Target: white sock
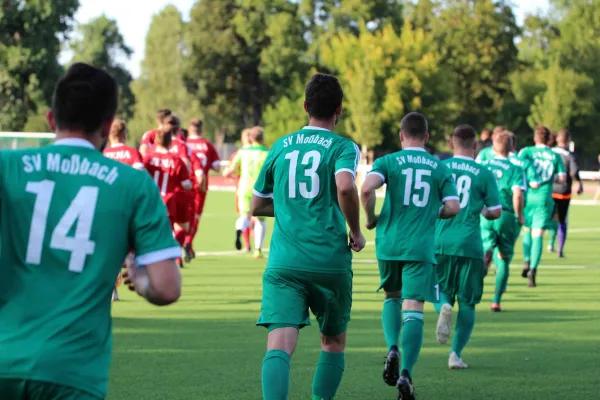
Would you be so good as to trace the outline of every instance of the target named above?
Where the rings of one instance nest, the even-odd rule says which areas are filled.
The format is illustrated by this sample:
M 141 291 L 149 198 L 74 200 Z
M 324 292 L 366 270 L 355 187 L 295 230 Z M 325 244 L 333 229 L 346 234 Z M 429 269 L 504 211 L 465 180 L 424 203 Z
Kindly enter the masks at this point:
M 256 221 L 254 225 L 255 246 L 257 250 L 261 250 L 266 233 L 266 225 L 265 221 Z
M 236 222 L 236 230 L 243 231 L 248 227 L 249 223 L 249 219 L 245 216 L 240 216 Z

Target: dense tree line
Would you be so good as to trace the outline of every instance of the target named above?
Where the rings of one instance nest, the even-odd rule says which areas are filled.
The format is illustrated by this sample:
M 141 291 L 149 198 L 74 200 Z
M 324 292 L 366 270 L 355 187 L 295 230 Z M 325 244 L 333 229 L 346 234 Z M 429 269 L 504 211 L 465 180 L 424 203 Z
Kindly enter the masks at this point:
M 242 127 L 263 123 L 270 142 L 305 123 L 306 119 L 302 109 L 303 84 L 314 71 L 336 73 L 345 88 L 345 109 L 338 131 L 353 138 L 364 150 L 396 147 L 400 117 L 409 110 L 421 111 L 430 118 L 434 145 L 444 146 L 447 133 L 457 123 L 470 123 L 478 129 L 499 123 L 516 132 L 522 144 L 528 143 L 532 126 L 541 122 L 553 129 L 570 128 L 577 143 L 586 143 L 584 151 L 598 152 L 600 137 L 594 133 L 600 121 L 600 0 L 577 1 L 551 0 L 551 13 L 528 16 L 522 26 L 518 25 L 509 1 L 501 0 L 343 0 L 247 0 L 197 1 L 186 21 L 176 7 L 169 5 L 155 15 L 149 28 L 140 76 L 134 81 L 121 62 L 131 54 L 114 21 L 103 16 L 74 27 L 72 18 L 78 6 L 78 0 L 55 0 L 48 2 L 29 0 L 0 0 L 0 130 L 37 130 L 42 122 L 41 113 L 48 105 L 51 87 L 62 68 L 57 61 L 61 43 L 67 43 L 73 53 L 73 61 L 87 61 L 103 67 L 115 74 L 121 86 L 121 116 L 130 120 L 130 130 L 135 137 L 154 125 L 155 109 L 169 106 L 185 119 L 202 116 L 210 135 L 235 140 Z

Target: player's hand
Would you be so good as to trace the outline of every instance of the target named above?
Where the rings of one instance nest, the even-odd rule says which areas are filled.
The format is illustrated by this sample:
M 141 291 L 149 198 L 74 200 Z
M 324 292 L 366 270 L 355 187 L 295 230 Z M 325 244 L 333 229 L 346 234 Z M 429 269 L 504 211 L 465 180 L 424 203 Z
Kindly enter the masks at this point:
M 538 182 L 530 182 L 529 185 L 532 189 L 538 189 L 540 187 L 540 183 Z
M 584 188 L 582 183 L 579 183 L 579 185 L 577 193 L 578 195 L 582 195 L 584 192 Z
M 356 252 L 360 252 L 365 246 L 366 244 L 366 240 L 364 236 L 361 232 L 356 233 L 350 232 L 349 236 L 350 242 L 349 244 L 351 249 Z
M 366 229 L 371 230 L 375 228 L 377 224 L 379 216 L 378 214 L 372 218 L 368 218 L 365 224 Z
M 517 218 L 518 223 L 522 226 L 523 224 L 524 226 L 525 220 L 523 215 L 519 215 Z
M 134 257 L 130 253 L 127 257 L 124 264 L 125 271 L 123 271 L 121 275 L 122 275 L 123 283 L 128 286 L 131 291 L 135 291 L 135 287 L 134 282 L 136 275 L 136 265 Z
M 207 190 L 207 179 L 203 178 L 199 180 L 198 185 L 198 190 L 201 192 L 206 192 Z

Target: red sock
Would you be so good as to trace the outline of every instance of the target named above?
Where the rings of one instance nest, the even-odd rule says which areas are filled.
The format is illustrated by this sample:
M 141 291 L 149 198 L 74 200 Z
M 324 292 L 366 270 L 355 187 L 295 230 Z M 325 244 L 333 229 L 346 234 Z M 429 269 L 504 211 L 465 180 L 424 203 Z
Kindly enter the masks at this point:
M 180 245 L 182 247 L 184 246 L 186 237 L 186 233 L 183 229 L 175 233 L 175 238 L 176 240 Z
M 192 251 L 193 249 L 193 242 L 197 233 L 199 224 L 199 218 L 195 217 L 194 217 L 193 221 L 190 224 L 190 231 L 187 236 L 186 234 L 185 243 L 188 244 L 192 245 Z
M 243 234 L 243 239 L 245 248 L 247 249 L 251 247 L 250 240 L 250 233 L 251 231 L 249 227 L 245 229 L 242 234 Z

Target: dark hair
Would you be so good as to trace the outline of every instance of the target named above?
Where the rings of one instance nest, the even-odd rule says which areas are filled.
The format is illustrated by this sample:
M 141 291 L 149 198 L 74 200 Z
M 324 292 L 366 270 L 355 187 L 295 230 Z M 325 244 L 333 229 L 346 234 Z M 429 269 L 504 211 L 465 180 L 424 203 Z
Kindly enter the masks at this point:
M 165 125 L 170 125 L 173 129 L 175 128 L 179 128 L 180 126 L 180 121 L 178 117 L 172 114 L 170 114 L 163 119 L 162 124 Z
M 112 124 L 109 136 L 112 139 L 120 139 L 124 136 L 126 129 L 126 124 L 124 121 L 119 119 L 115 119 Z
M 171 144 L 172 140 L 172 134 L 170 129 L 162 128 L 164 129 L 159 129 L 156 131 L 155 142 L 156 144 L 166 148 L 169 148 Z
M 493 147 L 494 151 L 498 152 L 503 155 L 508 155 L 511 150 L 512 150 L 514 141 L 514 137 L 509 131 L 504 131 L 504 132 L 497 134 L 494 139 L 493 143 Z
M 340 84 L 338 80 L 335 76 L 320 73 L 312 76 L 306 87 L 305 94 L 305 99 L 308 112 L 310 116 L 321 120 L 325 120 L 333 117 L 343 101 L 343 92 Z
M 92 134 L 98 130 L 104 122 L 114 118 L 118 104 L 118 86 L 113 77 L 103 70 L 83 63 L 74 63 L 60 79 L 55 87 L 52 100 L 52 109 L 57 129 L 80 130 L 87 134 Z
M 407 136 L 411 138 L 425 139 L 428 132 L 428 123 L 426 118 L 421 114 L 416 112 L 412 112 L 406 115 L 405 115 L 401 122 L 401 131 Z
M 165 108 L 163 109 L 159 109 L 156 114 L 156 119 L 161 123 L 163 123 L 164 119 L 168 116 L 172 115 L 172 111 L 169 109 Z
M 195 127 L 198 131 L 202 129 L 203 125 L 203 120 L 199 119 L 192 119 L 190 122 L 190 127 Z
M 547 144 L 550 142 L 551 138 L 551 131 L 546 127 L 541 125 L 537 125 L 535 128 L 534 133 L 534 137 L 543 142 L 541 143 Z
M 476 141 L 476 131 L 472 126 L 465 124 L 457 126 L 453 132 L 453 139 L 457 142 L 460 147 L 466 148 L 473 147 Z

